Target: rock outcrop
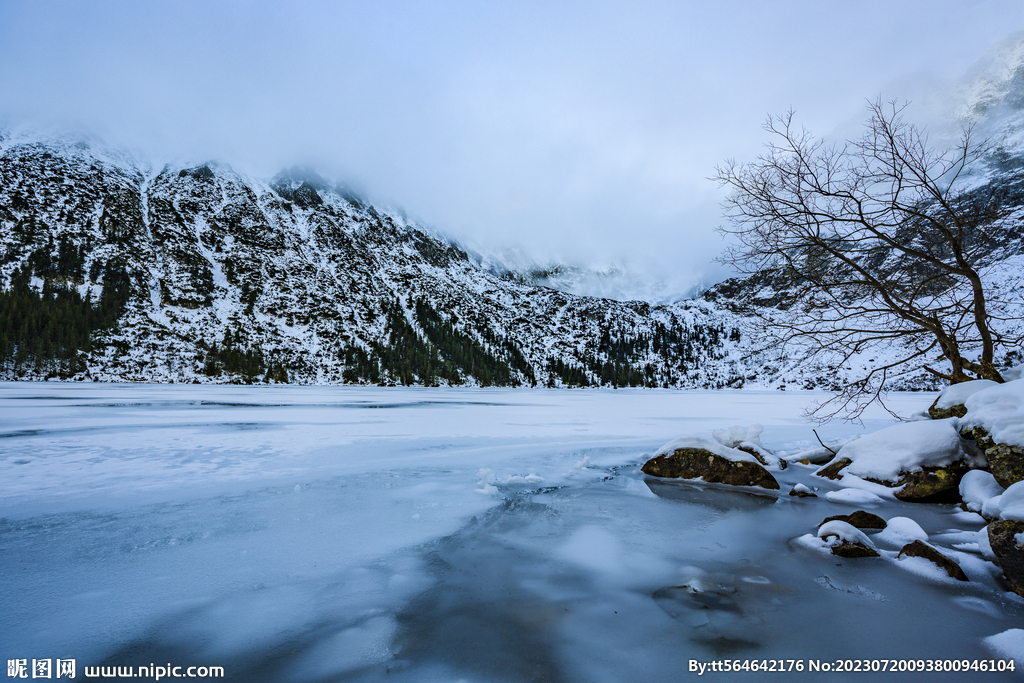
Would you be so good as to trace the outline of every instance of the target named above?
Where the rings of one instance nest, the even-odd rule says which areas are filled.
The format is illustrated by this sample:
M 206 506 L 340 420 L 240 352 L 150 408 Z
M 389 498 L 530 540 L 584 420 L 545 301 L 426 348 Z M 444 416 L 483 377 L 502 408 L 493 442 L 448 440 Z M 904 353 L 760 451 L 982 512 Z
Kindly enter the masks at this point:
M 970 581 L 958 564 L 935 549 L 927 544 L 919 540 L 915 540 L 901 548 L 898 558 L 903 556 L 924 558 L 932 562 L 947 572 L 950 577 L 962 581 Z
M 818 526 L 820 527 L 829 522 L 838 520 L 860 529 L 886 529 L 886 524 L 885 520 L 877 515 L 861 510 L 859 510 L 847 515 L 837 515 L 828 517 Z
M 921 471 L 906 473 L 895 486 L 902 488 L 895 493 L 896 498 L 910 502 L 941 503 L 956 503 L 960 501 L 959 488 L 960 480 L 970 467 L 962 459 L 946 467 L 936 468 L 925 468 Z
M 974 439 L 988 462 L 988 469 L 1002 487 L 1006 488 L 1019 481 L 1024 481 L 1024 448 L 1014 445 L 995 442 L 986 429 L 979 426 L 974 427 L 963 430 L 962 435 L 966 438 Z
M 1019 595 L 1024 596 L 1024 539 L 1024 522 L 1013 520 L 996 520 L 988 525 L 988 540 L 997 563 L 1001 569 L 1011 589 Z
M 700 448 L 680 448 L 669 454 L 658 456 L 647 461 L 641 469 L 645 474 L 666 478 L 700 479 L 710 483 L 719 483 L 737 486 L 752 486 L 776 490 L 780 488 L 776 479 L 762 466 L 756 462 L 733 460 Z
M 853 463 L 849 458 L 843 458 L 833 462 L 825 467 L 815 472 L 815 475 L 838 481 L 841 478 L 840 471 Z

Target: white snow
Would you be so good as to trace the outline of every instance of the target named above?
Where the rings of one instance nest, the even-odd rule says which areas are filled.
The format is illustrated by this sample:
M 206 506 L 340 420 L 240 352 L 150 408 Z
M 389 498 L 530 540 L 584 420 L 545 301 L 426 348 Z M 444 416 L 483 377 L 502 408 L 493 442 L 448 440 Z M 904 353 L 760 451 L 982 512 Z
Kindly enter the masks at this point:
M 818 538 L 824 539 L 832 545 L 837 545 L 843 542 L 859 543 L 869 548 L 874 549 L 874 545 L 868 537 L 860 530 L 848 523 L 840 520 L 833 520 L 820 526 L 817 533 Z
M 963 456 L 960 437 L 957 431 L 955 417 L 944 420 L 920 421 L 896 424 L 865 436 L 843 447 L 836 455 L 836 459 L 848 458 L 853 462 L 844 471 L 861 477 L 894 482 L 899 480 L 901 472 L 919 471 L 925 467 L 939 467 L 951 464 Z
M 763 448 L 763 445 L 760 440 L 760 435 L 765 428 L 759 424 L 755 424 L 748 427 L 738 426 L 733 426 L 727 429 L 712 431 L 712 437 L 723 446 L 733 449 L 745 442 L 749 442 Z
M 738 461 L 757 462 L 753 456 L 743 451 L 725 446 L 713 439 L 695 436 L 685 436 L 673 440 L 665 444 L 655 452 L 653 458 L 671 454 L 675 451 L 681 449 L 703 449 L 732 461 Z
M 969 510 L 976 512 L 982 512 L 985 505 L 991 499 L 1001 495 L 1004 490 L 996 481 L 992 473 L 981 470 L 970 470 L 962 477 L 959 487 L 961 497 Z
M 983 640 L 985 646 L 999 658 L 1014 660 L 1018 676 L 1024 668 L 1024 629 L 1014 628 L 988 637 Z
M 979 391 L 968 398 L 965 403 L 968 412 L 960 421 L 961 427 L 972 428 L 978 426 L 984 428 L 995 442 L 1024 447 L 1024 379 L 1018 379 Z
M 999 386 L 999 384 L 991 380 L 980 379 L 951 385 L 942 390 L 935 404 L 936 408 L 943 409 L 947 409 L 955 405 L 963 405 L 968 398 L 979 391 L 985 389 L 992 387 Z
M 1024 481 L 1013 483 L 999 498 L 998 505 L 1000 510 L 999 515 L 1002 519 L 1009 520 L 1024 521 Z
M 1022 379 L 1024 376 L 1024 364 L 1019 364 L 1001 372 L 1003 379 L 1007 382 Z
M 882 498 L 869 491 L 857 488 L 844 488 L 834 491 L 830 491 L 824 495 L 829 502 L 858 506 L 873 506 L 882 502 Z
M 929 536 L 916 521 L 907 517 L 897 516 L 887 520 L 887 527 L 874 536 L 877 540 L 901 547 L 916 540 L 927 541 Z

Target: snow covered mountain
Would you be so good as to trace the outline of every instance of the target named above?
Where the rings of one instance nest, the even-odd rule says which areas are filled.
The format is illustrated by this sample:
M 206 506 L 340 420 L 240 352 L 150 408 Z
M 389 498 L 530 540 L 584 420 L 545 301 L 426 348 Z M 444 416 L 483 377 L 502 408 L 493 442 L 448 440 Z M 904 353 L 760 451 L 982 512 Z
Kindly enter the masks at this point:
M 209 163 L 187 168 L 168 166 L 155 171 L 95 143 L 14 137 L 0 132 L 0 284 L 7 318 L 0 322 L 0 365 L 3 377 L 192 382 L 275 381 L 306 383 L 505 384 L 721 387 L 740 378 L 738 337 L 729 315 L 702 301 L 660 306 L 579 296 L 535 285 L 511 272 L 502 277 L 479 266 L 458 246 L 396 215 L 366 204 L 348 190 L 303 169 L 290 169 L 268 181 L 245 177 L 224 165 Z
M 594 273 L 563 267 L 520 270 L 467 253 L 460 245 L 393 212 L 371 206 L 350 190 L 305 169 L 291 168 L 268 180 L 248 177 L 221 163 L 156 168 L 96 141 L 0 132 L 0 378 L 178 382 L 254 382 L 482 385 L 721 387 L 749 385 L 833 389 L 899 350 L 876 348 L 837 366 L 811 362 L 799 348 L 763 348 L 750 314 L 799 304 L 784 277 L 772 271 L 717 284 L 697 299 L 657 305 L 573 294 L 583 279 L 616 280 L 621 271 Z M 1002 235 L 985 258 L 985 275 L 994 294 L 1024 310 L 1024 59 L 1024 36 L 999 46 L 960 86 L 948 116 L 974 124 L 993 142 L 993 153 L 974 181 L 979 191 L 998 190 L 1008 208 Z M 918 369 L 888 379 L 891 389 L 934 389 L 938 381 Z M 1011 352 L 998 361 L 1009 366 L 1022 360 Z

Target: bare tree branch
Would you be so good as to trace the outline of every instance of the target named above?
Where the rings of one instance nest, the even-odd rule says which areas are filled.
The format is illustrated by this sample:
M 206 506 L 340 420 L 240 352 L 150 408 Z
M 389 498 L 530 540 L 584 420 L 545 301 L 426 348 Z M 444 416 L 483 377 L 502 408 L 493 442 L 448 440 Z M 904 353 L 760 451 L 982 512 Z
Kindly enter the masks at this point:
M 993 194 L 973 193 L 964 187 L 967 174 L 988 150 L 973 141 L 973 130 L 965 128 L 957 145 L 938 152 L 930 147 L 926 134 L 903 119 L 907 105 L 877 100 L 868 104 L 869 117 L 862 138 L 833 145 L 796 126 L 792 112 L 765 121 L 772 139 L 753 163 L 741 164 L 731 160 L 716 168 L 718 181 L 733 191 L 722 207 L 728 222 L 720 231 L 738 240 L 719 259 L 745 274 L 774 273 L 787 287 L 792 306 L 757 312 L 778 348 L 796 343 L 816 355 L 833 355 L 845 361 L 873 345 L 899 343 L 909 350 L 898 361 L 880 366 L 842 387 L 839 395 L 822 406 L 830 417 L 836 405 L 855 418 L 869 402 L 879 401 L 890 371 L 918 361 L 925 352 L 937 347 L 951 368 L 948 374 L 924 367 L 928 371 L 956 383 L 976 377 L 1003 381 L 994 364 L 996 347 L 1007 343 L 1000 324 L 1014 317 L 1003 300 L 989 297 L 978 259 L 993 242 L 1004 210 Z M 980 349 L 977 357 L 967 357 L 966 349 Z

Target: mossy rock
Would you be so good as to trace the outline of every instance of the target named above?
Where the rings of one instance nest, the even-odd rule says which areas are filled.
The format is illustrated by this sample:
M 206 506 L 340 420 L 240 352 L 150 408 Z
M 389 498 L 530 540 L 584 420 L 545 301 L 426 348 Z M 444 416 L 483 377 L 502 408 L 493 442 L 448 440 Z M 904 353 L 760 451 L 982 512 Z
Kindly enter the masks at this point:
M 960 481 L 969 468 L 965 462 L 958 461 L 948 466 L 940 468 L 925 468 L 921 471 L 904 474 L 896 486 L 904 487 L 895 493 L 895 498 L 909 502 L 938 503 L 960 503 L 959 485 Z
M 834 462 L 815 472 L 815 475 L 838 481 L 841 478 L 840 471 L 848 466 L 852 464 L 852 460 L 848 458 L 842 458 Z
M 719 483 L 737 486 L 752 486 L 777 490 L 780 486 L 773 476 L 763 467 L 757 463 L 748 461 L 733 461 L 704 449 L 696 448 L 680 448 L 670 454 L 659 456 L 646 462 L 642 468 L 643 473 L 653 476 L 667 478 L 700 479 L 709 483 Z
M 936 420 L 945 419 L 951 417 L 963 417 L 967 412 L 967 407 L 963 404 L 958 404 L 945 408 L 937 408 L 938 398 L 935 401 L 928 409 L 928 413 L 932 420 Z
M 962 581 L 970 581 L 958 564 L 932 547 L 919 540 L 916 540 L 911 543 L 904 546 L 899 553 L 898 558 L 905 555 L 909 557 L 920 557 L 929 560 L 947 572 L 950 577 Z
M 1024 596 L 1024 548 L 1016 540 L 1017 535 L 1024 533 L 1024 522 L 1012 520 L 996 520 L 988 525 L 988 535 L 991 548 L 996 557 L 996 563 L 1001 569 L 1011 589 L 1019 595 Z
M 1019 481 L 1024 480 L 1024 448 L 1019 446 L 1000 443 L 996 443 L 983 427 L 978 426 L 971 429 L 961 430 L 961 437 L 976 440 L 978 448 L 982 450 L 989 465 L 988 470 L 992 473 L 996 480 L 1004 489 Z

